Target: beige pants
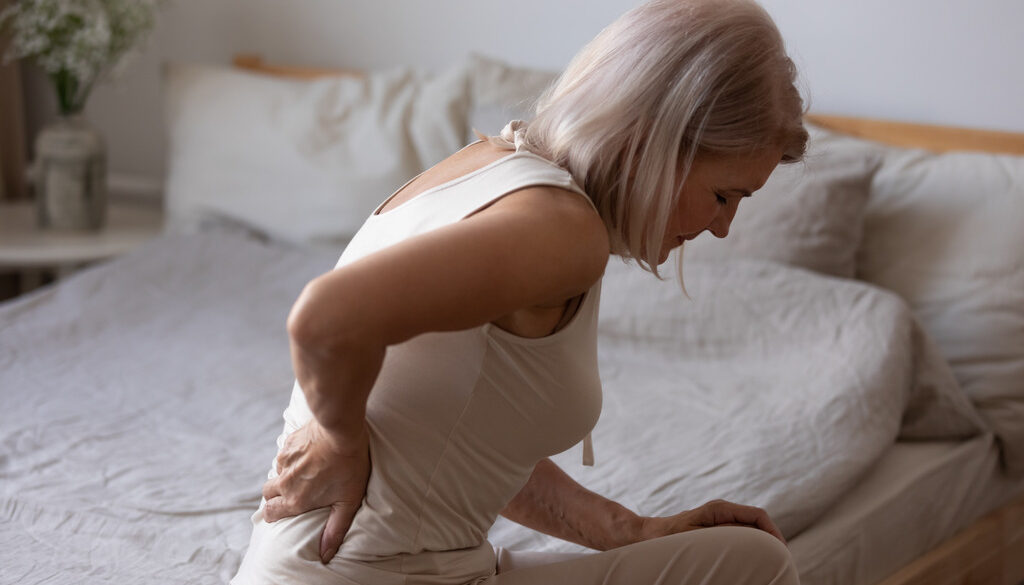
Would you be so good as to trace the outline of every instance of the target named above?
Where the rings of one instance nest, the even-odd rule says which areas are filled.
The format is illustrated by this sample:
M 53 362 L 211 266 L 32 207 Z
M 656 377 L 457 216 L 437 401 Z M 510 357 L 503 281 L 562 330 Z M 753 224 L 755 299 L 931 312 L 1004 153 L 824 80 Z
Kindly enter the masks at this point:
M 716 527 L 683 533 L 647 541 L 599 553 L 574 555 L 568 554 L 521 552 L 498 550 L 498 574 L 480 583 L 489 585 L 568 585 L 572 584 L 633 585 L 677 585 L 799 584 L 799 580 L 788 550 L 781 542 L 761 530 L 739 527 Z
M 320 534 L 328 511 L 321 509 L 273 523 L 255 522 L 250 547 L 232 585 L 629 585 L 686 585 L 798 584 L 798 577 L 787 548 L 775 538 L 758 529 L 739 527 L 719 527 L 696 530 L 639 543 L 600 553 L 580 554 L 539 553 L 494 550 L 486 541 L 478 548 L 439 552 L 428 552 L 372 562 L 348 560 L 339 556 L 324 566 L 317 555 Z

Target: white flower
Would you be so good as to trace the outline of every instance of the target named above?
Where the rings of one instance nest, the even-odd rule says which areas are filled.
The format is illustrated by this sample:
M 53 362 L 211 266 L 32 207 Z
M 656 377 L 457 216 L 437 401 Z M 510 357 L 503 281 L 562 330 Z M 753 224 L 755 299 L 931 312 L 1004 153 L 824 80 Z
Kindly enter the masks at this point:
M 116 67 L 123 57 L 147 35 L 154 25 L 157 0 L 20 0 L 0 13 L 0 28 L 10 29 L 13 33 L 6 59 L 28 59 L 39 66 L 56 81 L 63 108 L 80 109 L 93 84 Z

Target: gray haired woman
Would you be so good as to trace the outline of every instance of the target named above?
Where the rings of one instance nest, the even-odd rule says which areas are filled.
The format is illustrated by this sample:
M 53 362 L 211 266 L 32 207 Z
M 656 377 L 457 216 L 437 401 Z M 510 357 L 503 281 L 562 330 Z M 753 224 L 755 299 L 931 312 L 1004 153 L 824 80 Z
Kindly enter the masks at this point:
M 308 283 L 287 319 L 296 379 L 276 460 L 254 523 L 250 548 L 233 583 L 514 584 L 797 583 L 797 576 L 782 536 L 764 510 L 719 500 L 669 517 L 643 517 L 580 486 L 547 458 L 587 437 L 601 410 L 601 390 L 596 358 L 596 321 L 601 278 L 610 253 L 633 260 L 655 274 L 672 250 L 706 230 L 725 238 L 740 201 L 761 187 L 778 164 L 801 159 L 807 139 L 794 68 L 767 12 L 751 0 L 653 0 L 626 13 L 586 46 L 539 102 L 532 121 L 510 123 L 500 135 L 475 142 L 418 176 L 382 203 L 345 250 L 334 270 Z M 538 563 L 493 548 L 485 537 L 498 514 L 535 529 L 603 552 Z

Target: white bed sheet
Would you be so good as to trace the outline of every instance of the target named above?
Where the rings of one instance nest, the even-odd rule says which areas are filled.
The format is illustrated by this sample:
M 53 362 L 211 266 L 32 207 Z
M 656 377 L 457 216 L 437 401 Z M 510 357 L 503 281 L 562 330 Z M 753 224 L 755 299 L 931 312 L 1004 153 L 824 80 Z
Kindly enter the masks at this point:
M 686 263 L 687 300 L 674 280 L 663 282 L 614 259 L 608 266 L 602 292 L 598 350 L 605 405 L 593 434 L 597 465 L 581 468 L 576 451 L 556 455 L 551 458 L 582 485 L 645 515 L 667 516 L 717 498 L 765 508 L 788 539 L 797 536 L 848 491 L 897 438 L 960 440 L 979 433 L 972 408 L 943 361 L 914 322 L 907 306 L 896 296 L 866 284 L 767 262 Z M 494 544 L 507 549 L 584 553 L 583 547 L 540 534 L 500 518 L 488 535 Z
M 288 309 L 307 280 L 333 267 L 338 253 L 269 245 L 228 233 L 166 236 L 130 255 L 84 271 L 57 285 L 0 306 L 0 535 L 0 583 L 222 583 L 235 571 L 249 535 L 248 519 L 259 501 L 259 489 L 271 460 L 292 381 L 284 323 Z M 609 451 L 598 443 L 598 464 L 609 462 Z
M 250 516 L 257 507 L 292 382 L 285 323 L 288 310 L 308 280 L 332 268 L 338 255 L 267 245 L 234 234 L 171 235 L 152 241 L 133 254 L 78 272 L 66 280 L 0 306 L 0 582 L 23 585 L 93 584 L 148 585 L 225 583 L 234 574 L 251 531 Z
M 869 585 L 880 581 L 955 534 L 985 514 L 1024 492 L 1024 478 L 1010 479 L 1000 470 L 998 450 L 991 435 L 987 434 L 962 442 L 896 442 L 860 482 L 814 524 L 789 543 L 804 585 Z
M 999 453 L 991 435 L 987 434 L 962 442 L 896 442 L 880 459 L 865 477 L 809 529 L 788 543 L 804 585 L 872 585 L 880 582 L 1005 502 L 1024 494 L 1024 479 L 1010 479 L 1000 470 Z M 531 552 L 498 549 L 499 559 L 505 569 L 561 561 L 581 553 Z

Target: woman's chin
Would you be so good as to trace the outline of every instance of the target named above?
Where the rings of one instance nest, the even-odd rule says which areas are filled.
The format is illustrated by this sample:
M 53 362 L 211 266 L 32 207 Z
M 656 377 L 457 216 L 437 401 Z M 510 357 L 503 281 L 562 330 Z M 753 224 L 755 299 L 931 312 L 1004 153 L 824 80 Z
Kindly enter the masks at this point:
M 673 250 L 680 248 L 684 245 L 684 238 L 678 238 L 670 243 L 664 244 L 660 253 L 658 264 L 659 266 L 665 263 L 670 257 Z
M 658 264 L 659 266 L 663 264 L 670 258 L 672 251 L 675 247 L 664 247 L 659 255 L 659 259 Z

